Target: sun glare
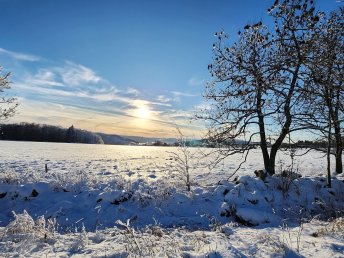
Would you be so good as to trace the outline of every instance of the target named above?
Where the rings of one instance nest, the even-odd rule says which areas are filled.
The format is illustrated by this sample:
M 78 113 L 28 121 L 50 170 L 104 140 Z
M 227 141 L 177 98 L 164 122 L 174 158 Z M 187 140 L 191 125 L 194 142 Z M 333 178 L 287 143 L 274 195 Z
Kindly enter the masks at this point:
M 150 111 L 145 107 L 139 107 L 141 108 L 137 109 L 137 116 L 142 119 L 146 119 L 149 118 L 150 114 Z

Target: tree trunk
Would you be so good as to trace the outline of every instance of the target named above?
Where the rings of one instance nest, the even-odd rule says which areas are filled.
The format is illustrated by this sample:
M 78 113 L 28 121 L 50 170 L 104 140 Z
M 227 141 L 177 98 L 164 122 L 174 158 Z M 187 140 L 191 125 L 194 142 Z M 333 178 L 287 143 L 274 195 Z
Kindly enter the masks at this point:
M 191 191 L 190 176 L 188 171 L 187 169 L 186 177 L 186 181 L 187 191 Z
M 287 97 L 285 102 L 284 109 L 285 121 L 283 127 L 279 136 L 271 148 L 269 163 L 268 170 L 268 174 L 271 175 L 275 174 L 275 163 L 277 152 L 288 133 L 290 133 L 290 128 L 292 121 L 291 107 L 290 106 L 291 100 L 294 93 L 298 75 L 301 64 L 301 57 L 299 57 L 299 61 L 293 74 L 293 77 L 291 81 L 290 86 Z
M 335 159 L 336 161 L 336 173 L 339 174 L 343 173 L 343 167 L 342 158 L 343 146 L 342 139 L 340 131 L 340 125 L 337 124 L 339 123 L 336 123 L 335 128 L 335 137 L 336 143 L 335 141 L 336 149 Z
M 289 128 L 291 124 L 292 118 L 290 114 L 287 116 L 285 124 L 281 132 L 281 133 L 274 144 L 272 145 L 270 154 L 268 170 L 269 175 L 271 175 L 275 174 L 275 162 L 277 153 L 282 143 L 286 136 L 289 132 L 290 129 Z
M 329 126 L 328 139 L 327 156 L 327 185 L 330 189 L 331 187 L 331 169 L 330 165 L 331 147 L 331 129 L 332 131 L 331 122 L 331 118 L 329 113 Z
M 335 156 L 336 164 L 336 173 L 339 174 L 343 173 L 342 155 L 343 149 L 343 145 L 341 133 L 341 123 L 339 119 L 340 101 L 341 103 L 340 96 L 340 87 L 338 90 L 338 87 L 335 93 L 336 95 L 336 102 L 335 109 L 333 115 L 334 115 L 333 120 L 334 129 L 335 133 L 335 140 L 336 152 Z
M 257 98 L 257 109 L 259 125 L 260 141 L 260 146 L 262 153 L 263 156 L 265 173 L 269 170 L 269 155 L 267 146 L 267 142 L 266 138 L 265 129 L 264 114 L 262 113 L 261 106 L 262 99 L 261 98 L 261 91 L 258 91 Z
M 261 143 L 260 145 L 263 157 L 264 162 L 264 166 L 265 172 L 269 171 L 269 161 L 270 163 L 269 158 L 270 160 L 269 155 L 267 147 L 267 141 L 266 143 L 265 132 L 263 136 L 261 134 Z
M 276 147 L 275 143 L 271 148 L 270 157 L 269 159 L 268 174 L 271 175 L 275 174 L 275 161 L 277 153 L 279 147 Z

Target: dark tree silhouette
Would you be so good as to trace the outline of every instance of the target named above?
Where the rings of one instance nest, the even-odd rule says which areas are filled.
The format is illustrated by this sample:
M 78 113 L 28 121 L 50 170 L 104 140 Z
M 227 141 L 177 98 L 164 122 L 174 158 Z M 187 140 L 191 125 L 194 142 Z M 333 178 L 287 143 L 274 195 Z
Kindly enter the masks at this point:
M 342 154 L 343 150 L 343 131 L 342 124 L 344 117 L 344 110 L 343 106 L 344 100 L 344 84 L 343 80 L 344 72 L 344 9 L 340 8 L 337 12 L 332 12 L 328 18 L 324 18 L 317 28 L 312 52 L 307 61 L 307 68 L 310 76 L 305 88 L 306 93 L 305 95 L 304 116 L 300 123 L 311 125 L 314 127 L 313 132 L 322 135 L 327 138 L 328 172 L 328 184 L 330 187 L 330 154 L 335 155 L 336 165 L 336 172 L 339 174 L 343 172 Z M 330 149 L 334 142 L 335 152 Z
M 75 129 L 73 125 L 70 128 L 66 129 L 60 127 L 48 125 L 42 125 L 30 123 L 22 123 L 18 124 L 1 124 L 1 134 L 0 139 L 4 140 L 25 141 L 57 142 L 85 143 L 98 144 L 104 144 L 102 137 L 97 134 L 85 130 Z
M 66 142 L 70 142 L 71 143 L 76 141 L 76 133 L 73 125 L 69 127 L 66 132 Z
M 246 25 L 243 31 L 239 31 L 239 40 L 233 44 L 228 46 L 226 42 L 227 35 L 222 32 L 215 34 L 219 40 L 213 45 L 213 62 L 208 67 L 214 80 L 207 85 L 205 96 L 211 106 L 200 117 L 209 122 L 208 138 L 220 147 L 227 146 L 226 152 L 221 147 L 221 151 L 225 156 L 237 153 L 244 153 L 246 158 L 248 153 L 254 146 L 255 141 L 259 142 L 263 157 L 265 171 L 271 175 L 275 173 L 275 162 L 277 153 L 287 135 L 295 131 L 307 128 L 299 125 L 293 121 L 301 118 L 303 88 L 309 75 L 305 72 L 307 58 L 311 53 L 314 42 L 315 31 L 321 17 L 315 10 L 314 2 L 305 0 L 285 0 L 275 2 L 268 11 L 274 20 L 275 27 L 270 32 L 261 22 Z M 271 150 L 267 149 L 270 144 Z
M 343 149 L 342 135 L 343 129 L 341 126 L 344 116 L 343 112 L 344 94 L 344 9 L 342 8 L 337 12 L 333 12 L 330 17 L 319 29 L 313 57 L 310 61 L 310 67 L 312 75 L 311 94 L 314 100 L 313 103 L 319 104 L 319 100 L 325 104 L 323 105 L 313 105 L 316 109 L 316 106 L 322 106 L 324 112 L 319 112 L 320 119 L 325 120 L 327 124 L 329 135 L 329 146 L 332 138 L 331 135 L 332 133 L 331 126 L 334 130 L 333 134 L 336 148 L 335 154 L 336 162 L 336 173 L 343 173 L 342 153 Z

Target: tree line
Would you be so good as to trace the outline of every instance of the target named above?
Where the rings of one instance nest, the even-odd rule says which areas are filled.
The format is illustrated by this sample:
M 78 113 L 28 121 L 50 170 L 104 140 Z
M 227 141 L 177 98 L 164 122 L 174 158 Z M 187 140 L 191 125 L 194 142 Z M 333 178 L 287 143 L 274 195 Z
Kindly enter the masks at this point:
M 27 141 L 54 142 L 80 143 L 99 144 L 104 143 L 101 137 L 94 133 L 80 129 L 76 129 L 73 125 L 66 129 L 61 127 L 49 125 L 43 125 L 32 123 L 21 123 L 17 124 L 0 124 L 0 140 Z

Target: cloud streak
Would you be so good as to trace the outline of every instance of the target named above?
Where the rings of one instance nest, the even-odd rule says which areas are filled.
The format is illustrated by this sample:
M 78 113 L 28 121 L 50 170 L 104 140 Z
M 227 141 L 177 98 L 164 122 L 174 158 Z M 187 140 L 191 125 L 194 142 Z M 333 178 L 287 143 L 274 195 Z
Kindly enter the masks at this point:
M 135 88 L 129 87 L 124 90 L 120 90 L 105 79 L 100 77 L 92 70 L 82 65 L 66 61 L 64 66 L 58 66 L 47 68 L 40 68 L 35 75 L 28 74 L 20 81 L 14 84 L 17 89 L 25 90 L 28 92 L 34 92 L 39 95 L 52 97 L 55 96 L 79 98 L 83 98 L 101 102 L 114 102 L 124 104 L 124 108 L 127 105 L 135 106 L 137 108 L 144 106 L 152 107 L 153 106 L 159 106 L 170 107 L 171 105 L 164 100 L 157 98 L 155 101 L 142 99 L 139 96 L 141 92 Z
M 87 84 L 91 83 L 96 84 L 103 80 L 102 79 L 102 78 L 96 75 L 96 73 L 89 68 L 79 64 L 76 64 L 70 61 L 66 61 L 66 65 L 62 67 L 55 68 L 55 69 L 62 77 L 64 84 L 72 86 L 79 86 L 83 84 Z
M 41 60 L 41 58 L 37 56 L 29 54 L 27 54 L 16 52 L 11 51 L 1 48 L 0 49 L 0 55 L 5 55 L 9 56 L 9 57 L 19 61 L 24 61 L 35 62 Z
M 205 79 L 201 79 L 197 77 L 191 77 L 188 81 L 188 85 L 191 86 L 195 87 L 200 86 L 204 86 L 204 85 L 206 81 Z

